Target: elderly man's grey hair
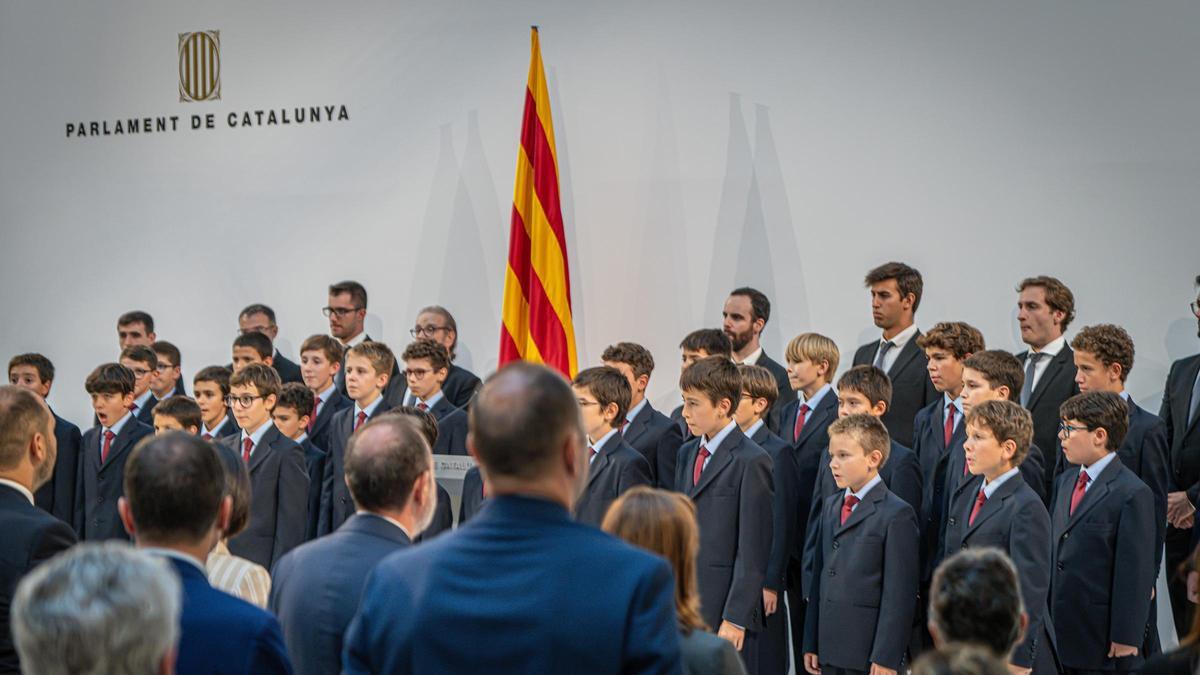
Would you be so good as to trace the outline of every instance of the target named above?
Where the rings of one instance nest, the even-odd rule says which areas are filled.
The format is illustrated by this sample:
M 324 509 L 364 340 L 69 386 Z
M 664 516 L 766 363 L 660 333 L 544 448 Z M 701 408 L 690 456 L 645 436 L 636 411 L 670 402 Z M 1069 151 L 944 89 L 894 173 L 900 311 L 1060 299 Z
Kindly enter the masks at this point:
M 19 584 L 12 606 L 12 631 L 23 672 L 29 675 L 143 675 L 160 671 L 162 662 L 177 644 L 182 591 L 177 577 L 165 561 L 119 542 L 79 545 L 39 566 Z

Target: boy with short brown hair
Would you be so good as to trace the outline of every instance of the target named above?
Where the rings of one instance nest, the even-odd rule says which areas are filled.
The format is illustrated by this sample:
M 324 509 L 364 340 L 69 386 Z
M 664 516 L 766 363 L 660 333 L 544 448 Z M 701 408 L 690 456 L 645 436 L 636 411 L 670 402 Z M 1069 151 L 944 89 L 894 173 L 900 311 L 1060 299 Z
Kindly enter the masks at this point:
M 160 401 L 153 408 L 155 434 L 160 434 L 175 430 L 185 431 L 190 434 L 197 435 L 202 424 L 200 406 L 190 397 L 174 395 Z
M 589 471 L 584 491 L 575 505 L 575 520 L 599 527 L 610 505 L 627 490 L 638 485 L 652 485 L 650 466 L 645 458 L 625 442 L 620 434 L 620 420 L 624 419 L 630 401 L 630 388 L 624 375 L 614 368 L 602 366 L 581 370 L 573 380 L 572 387 L 577 398 L 588 443 Z
M 200 436 L 205 440 L 215 440 L 239 433 L 239 428 L 226 401 L 230 392 L 229 385 L 231 370 L 221 366 L 210 366 L 199 370 L 193 379 L 193 389 L 194 397 L 201 411 L 201 419 Z

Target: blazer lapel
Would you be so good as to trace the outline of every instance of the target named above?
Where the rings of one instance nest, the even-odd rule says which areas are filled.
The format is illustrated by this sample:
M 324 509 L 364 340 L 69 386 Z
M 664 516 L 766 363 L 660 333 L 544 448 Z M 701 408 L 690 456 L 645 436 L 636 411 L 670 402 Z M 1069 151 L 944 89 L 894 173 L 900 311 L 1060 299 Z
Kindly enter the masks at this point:
M 866 498 L 854 508 L 847 520 L 834 531 L 834 538 L 839 537 L 856 526 L 876 510 L 876 504 L 885 497 L 887 487 L 881 482 L 870 490 Z M 836 516 L 840 519 L 840 512 L 841 506 L 837 505 L 836 509 L 838 512 Z
M 1191 393 L 1197 377 L 1200 373 L 1200 356 L 1193 358 L 1192 363 L 1185 369 L 1174 393 L 1172 399 L 1175 408 L 1172 412 L 1173 417 L 1184 421 L 1183 426 L 1184 431 L 1180 438 L 1187 436 L 1200 420 L 1200 412 L 1189 424 L 1187 418 L 1191 404 Z
M 108 454 L 107 460 L 100 464 L 99 469 L 102 471 L 114 462 L 122 453 L 126 451 L 131 442 L 132 426 L 137 421 L 131 417 L 122 428 L 121 432 L 114 438 Z M 103 429 L 99 435 L 100 441 L 101 449 L 103 445 Z M 99 461 L 99 447 L 96 456 Z
M 644 433 L 648 425 L 648 421 L 651 415 L 653 410 L 648 402 L 634 419 L 627 425 L 622 435 L 626 442 L 632 443 Z
M 590 465 L 587 481 L 589 487 L 607 467 L 610 461 L 609 454 L 602 448 Z
M 735 428 L 717 448 L 713 455 L 709 458 L 708 465 L 703 469 L 699 481 L 689 493 L 693 498 L 712 482 L 715 478 L 726 466 L 732 462 L 732 451 L 740 445 L 740 440 L 745 437 L 740 430 Z M 692 454 L 693 468 L 696 455 Z
M 907 342 L 888 371 L 889 378 L 893 379 L 920 353 L 920 348 L 917 343 L 921 333 L 919 329 Z
M 1069 346 L 1064 346 L 1050 362 L 1030 395 L 1027 408 L 1033 408 L 1048 388 L 1051 382 L 1061 373 L 1068 363 L 1073 362 L 1073 353 Z
M 1070 515 L 1066 525 L 1067 531 L 1073 527 L 1093 508 L 1106 496 L 1109 490 L 1108 483 L 1115 478 L 1119 469 L 1120 458 L 1115 456 L 1096 481 L 1094 485 L 1087 490 L 1077 507 L 1074 513 Z M 1073 485 L 1071 491 L 1072 495 L 1074 491 Z M 1067 503 L 1069 512 L 1069 497 Z
M 252 474 L 273 450 L 272 444 L 283 435 L 272 425 L 263 435 L 258 444 L 253 447 L 248 467 L 248 471 Z
M 993 493 L 992 497 L 985 501 L 975 519 L 974 524 L 969 524 L 962 539 L 967 539 L 979 526 L 1002 509 L 1004 501 L 1010 498 L 1018 486 L 1014 481 L 1020 481 L 1024 479 L 1019 474 L 1011 477 Z M 970 510 L 965 516 L 969 522 Z M 970 508 L 973 509 L 973 502 Z
M 811 413 L 803 428 L 799 437 L 794 444 L 798 446 L 807 441 L 817 427 L 822 425 L 836 410 L 836 395 L 832 389 L 827 392 L 818 405 Z

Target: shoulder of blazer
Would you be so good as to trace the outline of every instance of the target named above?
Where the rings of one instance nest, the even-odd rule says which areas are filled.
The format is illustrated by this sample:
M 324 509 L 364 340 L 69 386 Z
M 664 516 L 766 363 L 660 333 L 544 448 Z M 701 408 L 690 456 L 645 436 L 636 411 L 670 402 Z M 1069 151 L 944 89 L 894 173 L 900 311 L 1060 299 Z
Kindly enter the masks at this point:
M 861 365 L 866 363 L 870 358 L 870 356 L 879 345 L 879 341 L 877 338 L 875 341 L 869 342 L 858 347 L 855 352 L 853 359 L 853 365 Z

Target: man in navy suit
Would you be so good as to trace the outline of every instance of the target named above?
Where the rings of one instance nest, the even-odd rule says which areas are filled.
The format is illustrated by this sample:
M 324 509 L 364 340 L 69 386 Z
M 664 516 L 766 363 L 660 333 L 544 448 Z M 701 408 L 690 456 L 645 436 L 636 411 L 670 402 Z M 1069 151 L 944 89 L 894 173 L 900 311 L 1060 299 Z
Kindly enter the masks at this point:
M 252 332 L 258 332 L 264 334 L 271 340 L 273 352 L 271 365 L 279 375 L 283 384 L 303 382 L 300 366 L 282 355 L 274 345 L 278 338 L 278 328 L 274 310 L 265 304 L 251 304 L 242 310 L 238 317 L 239 331 L 243 335 Z
M 4 545 L 0 547 L 0 673 L 18 673 L 20 664 L 12 642 L 9 624 L 10 608 L 18 582 L 35 567 L 76 542 L 76 535 L 67 524 L 34 505 L 34 493 L 54 475 L 57 442 L 53 434 L 54 420 L 43 400 L 23 387 L 0 386 L 0 532 L 4 533 Z
M 357 511 L 342 527 L 328 536 L 303 545 L 284 556 L 273 569 L 270 609 L 279 617 L 285 641 L 298 675 L 340 673 L 344 634 L 358 607 L 364 584 L 375 565 L 390 554 L 406 547 L 430 524 L 436 505 L 431 451 L 415 421 L 399 414 L 386 414 L 368 424 L 350 440 L 346 453 L 346 476 Z
M 1018 401 L 1032 413 L 1035 431 L 1033 443 L 1040 450 L 1046 471 L 1042 493 L 1049 505 L 1055 474 L 1053 470 L 1061 454 L 1057 452 L 1058 414 L 1061 403 L 1081 391 L 1075 381 L 1076 369 L 1071 348 L 1063 334 L 1075 317 L 1074 298 L 1069 288 L 1058 279 L 1048 276 L 1025 278 L 1018 287 L 1018 320 L 1022 340 L 1030 349 L 1015 355 L 1025 372 Z
M 903 263 L 890 262 L 873 269 L 866 275 L 865 284 L 871 291 L 873 323 L 882 330 L 882 339 L 864 344 L 854 354 L 853 365 L 874 365 L 887 373 L 892 383 L 893 391 L 892 405 L 882 418 L 892 438 L 905 447 L 915 448 L 914 418 L 918 411 L 940 398 L 926 374 L 927 357 L 917 343 L 920 332 L 913 321 L 923 293 L 923 280 L 919 271 Z
M 328 291 L 328 304 L 322 310 L 329 322 L 330 335 L 337 339 L 347 354 L 351 348 L 366 342 L 372 342 L 372 338 L 365 332 L 365 318 L 367 314 L 367 291 L 363 285 L 355 281 L 344 281 L 330 285 Z M 387 410 L 401 404 L 404 387 L 403 378 L 400 378 L 397 362 L 393 359 L 384 396 Z M 348 393 L 346 379 L 346 366 L 343 360 L 342 369 L 335 375 L 335 383 L 341 393 L 354 398 Z
M 578 521 L 600 527 L 608 508 L 622 493 L 635 486 L 652 484 L 650 465 L 644 457 L 621 438 L 619 419 L 624 421 L 630 397 L 630 388 L 624 375 L 614 368 L 603 366 L 581 370 L 571 384 L 581 410 L 581 415 L 588 442 L 589 470 L 584 490 L 575 506 L 575 516 Z
M 1168 375 L 1159 415 L 1165 425 L 1169 450 L 1170 470 L 1170 492 L 1168 496 L 1168 518 L 1170 522 L 1166 536 L 1166 563 L 1168 571 L 1177 569 L 1188 557 L 1192 549 L 1192 533 L 1195 523 L 1195 511 L 1200 502 L 1200 353 L 1174 361 Z M 1172 574 L 1169 579 L 1171 600 L 1176 626 L 1189 626 L 1192 610 L 1187 598 L 1185 580 Z M 1200 293 L 1191 304 L 1191 310 L 1200 325 Z M 1200 290 L 1200 275 L 1196 279 L 1196 287 Z
M 1119 395 L 1106 391 L 1091 391 L 1070 398 L 1061 406 L 1061 448 L 1073 466 L 1058 476 L 1051 520 L 1053 549 L 1050 604 L 1061 665 L 1067 673 L 1095 671 L 1135 671 L 1142 664 L 1155 581 L 1156 536 L 1154 496 L 1150 488 L 1125 466 L 1117 452 L 1126 434 L 1129 406 Z
M 123 493 L 122 478 L 126 461 L 136 443 L 153 432 L 153 428 L 138 421 L 128 409 L 133 400 L 134 374 L 126 367 L 116 362 L 98 366 L 86 379 L 85 388 L 89 394 L 99 423 L 82 436 L 76 484 L 75 510 L 72 525 L 81 540 L 121 539 L 128 540 L 129 536 L 120 521 L 117 510 L 117 500 Z
M 537 364 L 514 363 L 489 378 L 472 403 L 470 451 L 483 468 L 493 496 L 490 503 L 459 531 L 392 555 L 377 565 L 364 588 L 361 605 L 347 632 L 343 663 L 345 673 L 425 672 L 550 673 L 677 673 L 681 671 L 672 574 L 664 560 L 619 542 L 596 529 L 573 521 L 569 514 L 586 480 L 588 465 L 578 406 L 561 375 Z
M 738 364 L 760 365 L 768 370 L 775 379 L 778 391 L 775 401 L 765 418 L 771 431 L 781 434 L 779 416 L 783 408 L 795 398 L 795 394 L 789 382 L 788 372 L 786 368 L 766 355 L 760 343 L 761 334 L 770 318 L 771 304 L 766 295 L 751 287 L 741 287 L 732 291 L 725 302 L 723 309 L 723 330 L 731 341 L 733 361 Z
M 652 354 L 641 345 L 630 342 L 621 342 L 607 347 L 602 354 L 601 359 L 604 365 L 615 368 L 625 376 L 631 387 L 630 404 L 625 416 L 622 433 L 625 441 L 644 456 L 649 463 L 654 484 L 667 489 L 673 489 L 674 473 L 674 455 L 682 441 L 682 436 L 678 426 L 651 405 L 645 394 L 655 363 Z M 659 453 L 659 444 L 665 436 L 670 440 L 663 444 L 666 452 Z
M 470 371 L 452 362 L 456 356 L 457 338 L 457 324 L 452 314 L 443 307 L 434 305 L 422 308 L 418 314 L 413 328 L 409 331 L 414 339 L 428 341 L 442 345 L 446 350 L 451 361 L 447 367 L 447 373 L 441 388 L 450 405 L 457 409 L 467 405 L 481 384 L 480 379 Z M 392 390 L 402 395 L 398 397 L 389 397 L 389 407 L 400 405 L 416 405 L 415 394 L 410 388 L 406 390 L 404 381 L 398 381 Z
M 60 417 L 51 410 L 54 420 L 54 432 L 57 448 L 57 454 L 53 472 L 49 478 L 35 493 L 35 504 L 68 524 L 72 522 L 74 510 L 75 488 L 81 438 L 80 430 L 76 425 Z M 9 363 L 9 383 L 33 392 L 43 400 L 48 397 L 54 378 L 55 370 L 52 362 L 42 354 L 28 353 L 13 357 Z
M 217 450 L 204 441 L 183 432 L 167 432 L 139 446 L 129 458 L 124 478 L 125 492 L 119 503 L 121 519 L 139 548 L 166 557 L 179 576 L 183 591 L 177 675 L 292 673 L 278 623 L 271 614 L 210 586 L 205 573 L 205 561 L 229 522 L 232 499 L 225 495 L 225 473 Z

